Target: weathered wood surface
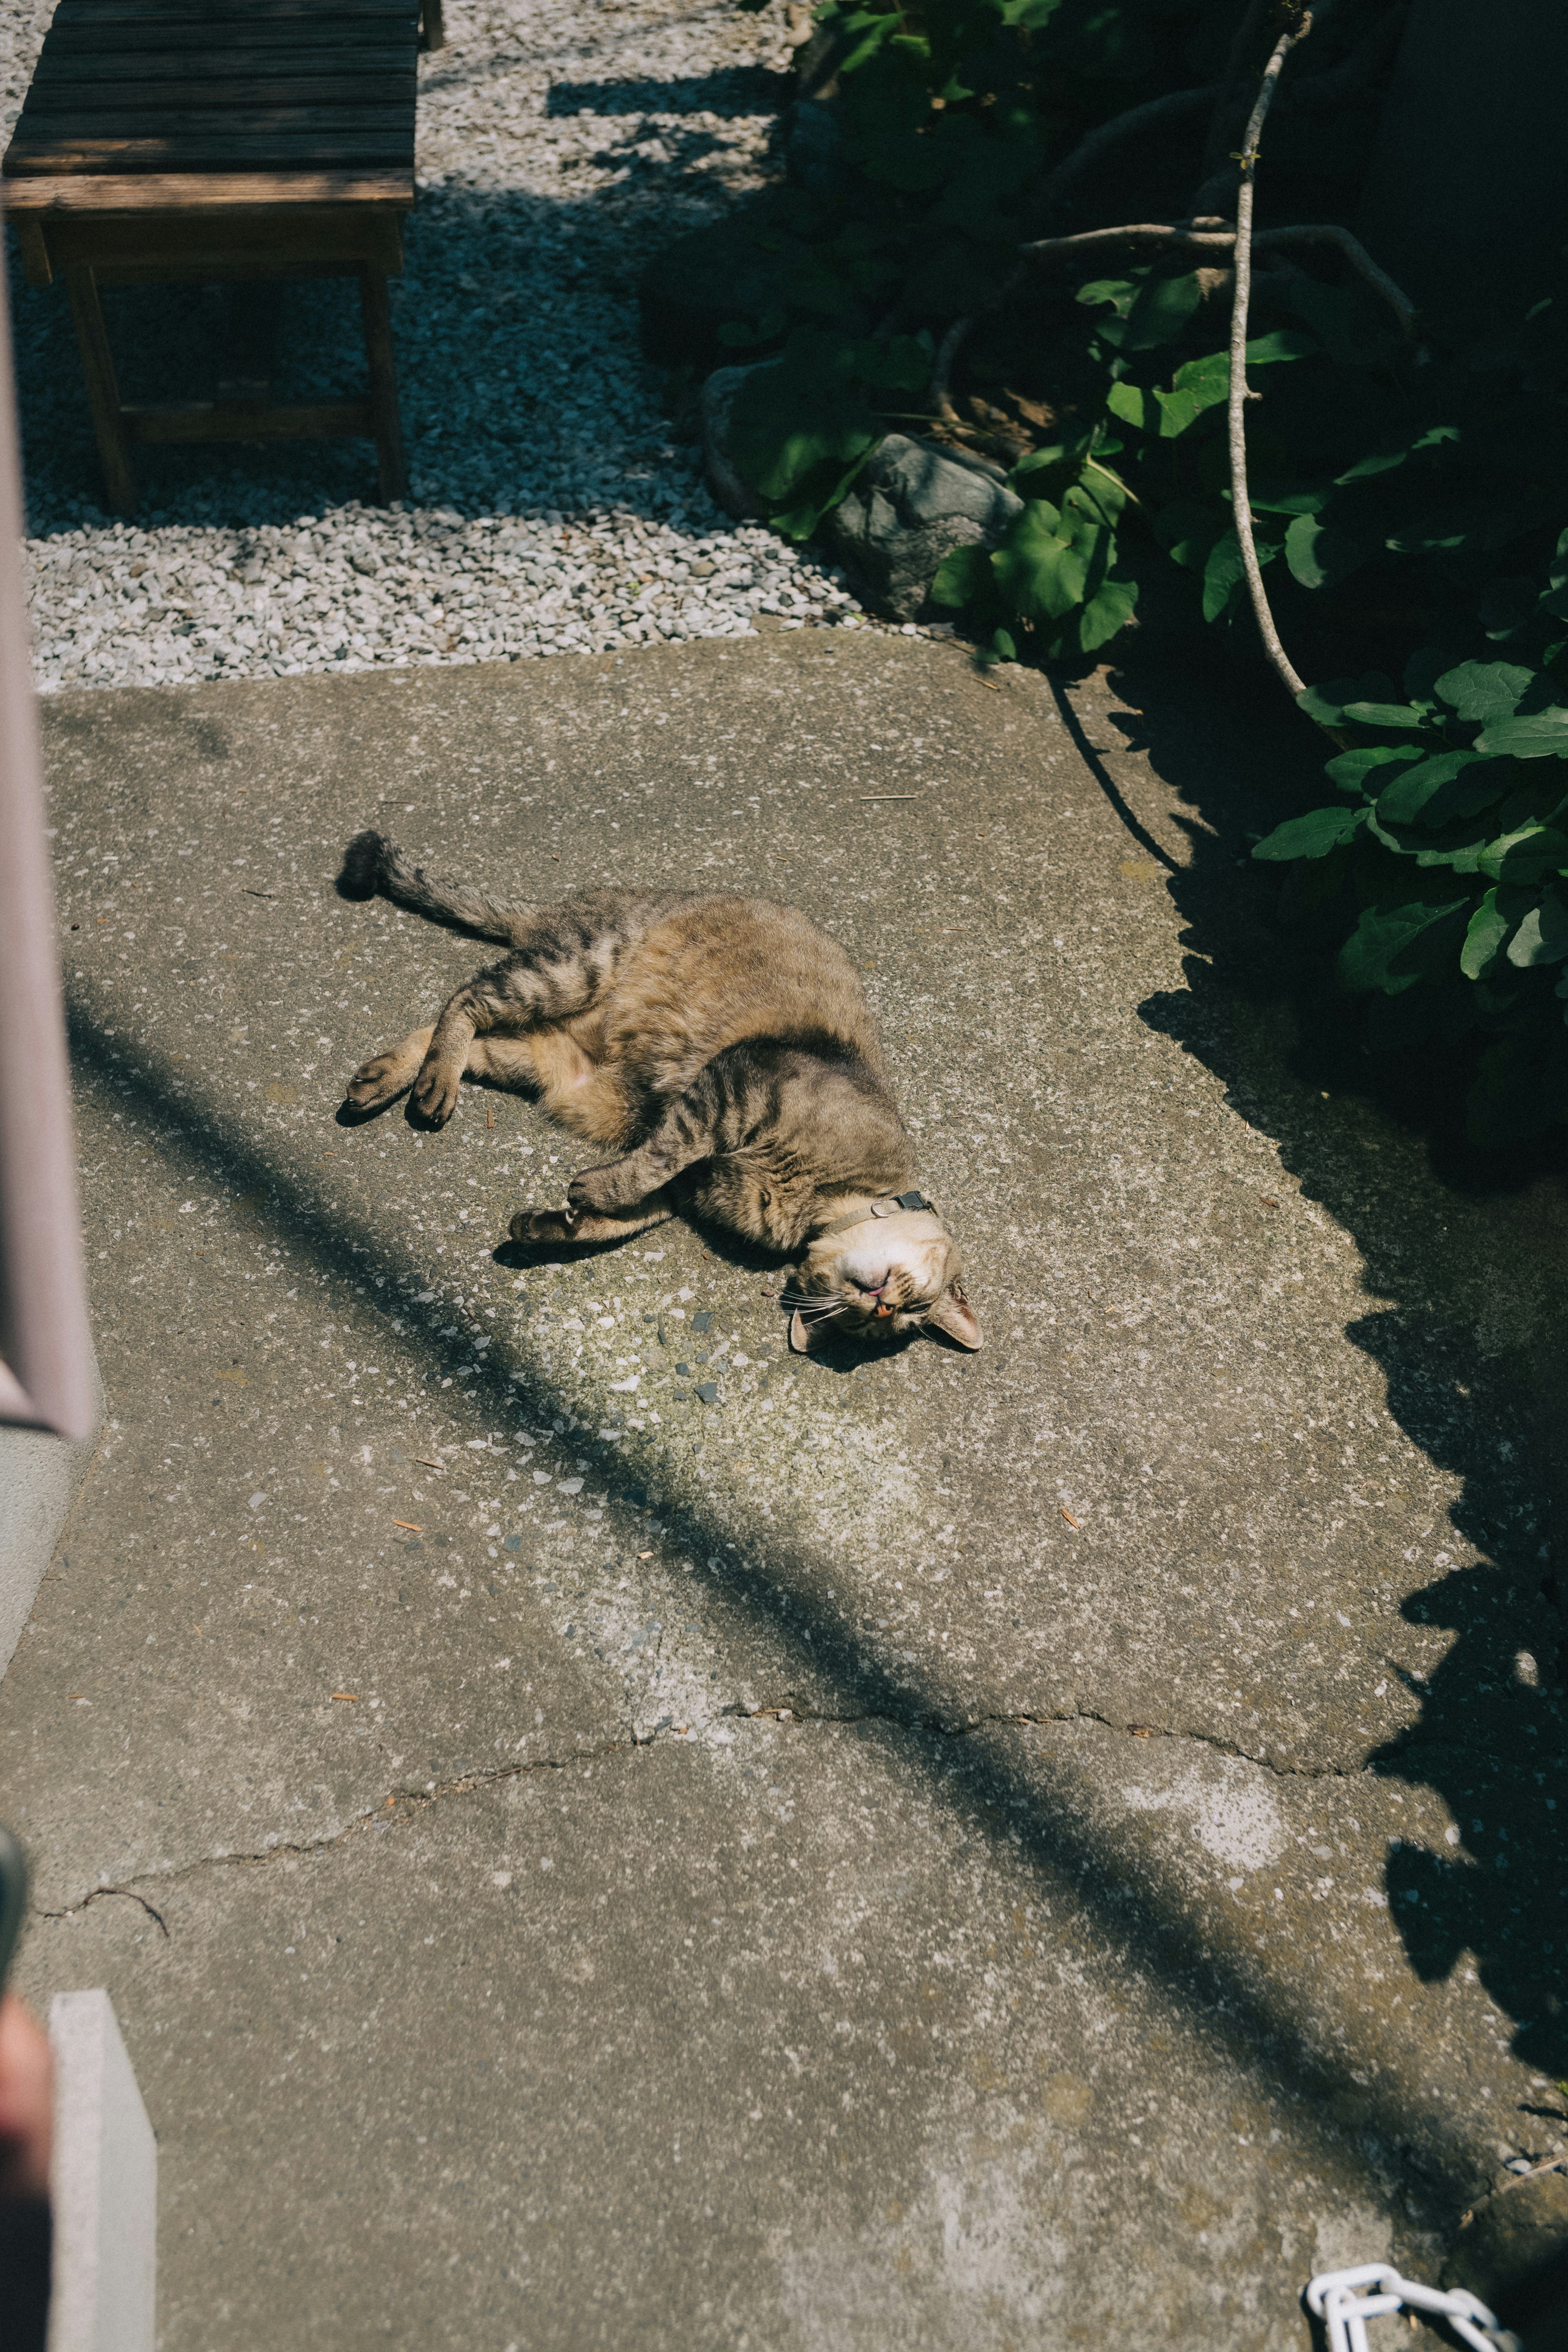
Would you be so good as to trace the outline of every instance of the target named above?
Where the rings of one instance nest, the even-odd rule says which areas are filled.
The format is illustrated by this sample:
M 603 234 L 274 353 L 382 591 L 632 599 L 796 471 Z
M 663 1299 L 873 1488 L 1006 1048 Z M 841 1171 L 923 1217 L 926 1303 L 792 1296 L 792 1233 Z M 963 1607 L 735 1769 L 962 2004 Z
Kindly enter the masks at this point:
M 62 0 L 47 37 L 2 170 L 6 177 L 232 173 L 235 167 L 301 171 L 355 165 L 413 169 L 419 8 L 416 0 L 375 0 L 375 5 L 299 5 L 297 0 Z
M 16 177 L 0 184 L 0 209 L 10 215 L 141 214 L 177 213 L 193 208 L 213 213 L 251 210 L 268 213 L 276 207 L 391 205 L 406 211 L 415 203 L 412 174 L 405 172 L 291 171 L 194 174 L 96 175 L 90 178 Z

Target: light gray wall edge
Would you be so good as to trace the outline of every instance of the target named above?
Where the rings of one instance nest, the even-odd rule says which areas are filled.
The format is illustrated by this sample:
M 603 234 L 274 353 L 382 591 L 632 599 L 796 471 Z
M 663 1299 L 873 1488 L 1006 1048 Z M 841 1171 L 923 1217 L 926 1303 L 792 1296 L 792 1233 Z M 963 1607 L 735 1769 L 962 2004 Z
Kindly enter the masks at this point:
M 95 1452 L 98 1436 L 79 1444 L 41 1431 L 0 1426 L 0 1675 L 7 1668 Z M 104 1399 L 99 1383 L 99 1417 L 101 1423 Z
M 55 2141 L 51 2179 L 56 2234 L 47 2352 L 153 2352 L 155 2335 L 157 2147 L 107 1991 L 99 1989 L 58 1995 L 50 2005 L 48 2026 L 56 2069 Z

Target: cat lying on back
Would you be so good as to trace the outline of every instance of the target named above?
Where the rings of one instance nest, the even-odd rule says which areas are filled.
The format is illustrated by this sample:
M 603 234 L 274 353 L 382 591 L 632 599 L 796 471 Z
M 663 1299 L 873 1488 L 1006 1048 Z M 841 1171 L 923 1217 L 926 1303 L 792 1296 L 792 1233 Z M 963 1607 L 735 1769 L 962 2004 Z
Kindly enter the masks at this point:
M 514 1240 L 543 1244 L 617 1242 L 675 1214 L 671 1186 L 684 1171 L 696 1171 L 690 1199 L 700 1213 L 782 1252 L 804 1253 L 790 1336 L 803 1348 L 813 1322 L 879 1335 L 937 1329 L 969 1349 L 981 1345 L 979 1324 L 959 1285 L 960 1255 L 936 1213 L 912 1188 L 910 1142 L 884 1077 L 871 1013 L 847 954 L 799 913 L 761 898 L 604 888 L 552 905 L 499 902 L 479 889 L 432 881 L 379 834 L 366 830 L 349 844 L 337 887 L 352 900 L 375 896 L 509 944 L 511 951 L 456 992 L 436 1023 L 361 1066 L 347 1087 L 349 1101 L 368 1111 L 412 1089 L 416 1108 L 436 1127 L 451 1118 L 464 1075 L 536 1092 L 559 1124 L 616 1155 L 572 1179 L 565 1209 L 521 1212 L 510 1223 Z

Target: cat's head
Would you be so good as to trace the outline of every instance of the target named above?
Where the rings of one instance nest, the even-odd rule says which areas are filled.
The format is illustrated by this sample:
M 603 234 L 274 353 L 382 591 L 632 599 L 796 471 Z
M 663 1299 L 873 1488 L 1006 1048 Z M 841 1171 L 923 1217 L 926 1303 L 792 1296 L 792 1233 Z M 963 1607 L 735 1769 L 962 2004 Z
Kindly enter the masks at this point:
M 934 1211 L 924 1209 L 864 1216 L 838 1230 L 827 1229 L 810 1241 L 789 1295 L 794 1307 L 790 1332 L 792 1346 L 803 1352 L 817 1332 L 863 1339 L 905 1337 L 922 1329 L 939 1332 L 972 1351 L 983 1344 L 979 1322 L 961 1286 L 961 1255 Z

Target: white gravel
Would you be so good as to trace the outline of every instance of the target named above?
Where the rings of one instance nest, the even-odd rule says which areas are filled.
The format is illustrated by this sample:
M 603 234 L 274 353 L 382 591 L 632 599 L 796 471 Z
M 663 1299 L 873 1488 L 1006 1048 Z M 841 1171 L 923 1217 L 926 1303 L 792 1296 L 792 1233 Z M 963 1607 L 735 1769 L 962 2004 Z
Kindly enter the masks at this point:
M 13 284 L 28 497 L 37 677 L 44 690 L 509 658 L 813 624 L 864 625 L 840 576 L 760 527 L 730 524 L 701 486 L 694 446 L 675 439 L 638 342 L 635 281 L 648 254 L 682 227 L 715 216 L 774 176 L 773 117 L 790 53 L 779 0 L 760 16 L 721 0 L 453 0 L 447 48 L 420 65 L 419 194 L 394 313 L 412 499 L 398 509 L 364 503 L 374 488 L 374 452 L 360 441 L 138 453 L 144 509 L 132 523 L 106 518 L 64 290 Z M 106 296 L 125 397 L 210 397 L 219 306 L 207 289 L 156 289 Z M 326 281 L 288 289 L 279 393 L 307 399 L 353 384 L 363 369 L 353 287 Z M 0 75 L 7 124 L 16 116 L 48 6 L 0 8 Z

